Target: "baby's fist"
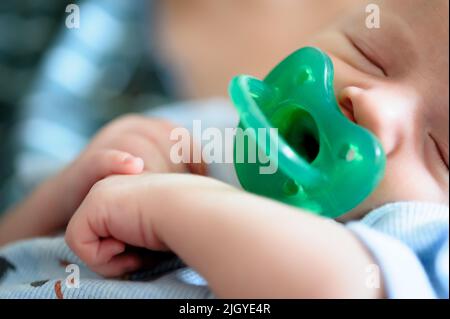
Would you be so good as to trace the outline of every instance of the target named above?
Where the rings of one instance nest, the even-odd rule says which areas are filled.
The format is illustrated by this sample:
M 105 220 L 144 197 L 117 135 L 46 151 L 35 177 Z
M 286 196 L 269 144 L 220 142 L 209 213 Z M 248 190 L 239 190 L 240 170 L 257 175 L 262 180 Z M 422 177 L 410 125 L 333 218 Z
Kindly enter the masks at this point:
M 69 247 L 94 271 L 107 277 L 116 276 L 137 270 L 141 265 L 141 260 L 137 255 L 126 251 L 127 245 L 155 250 L 167 250 L 166 246 L 160 241 L 154 231 L 153 218 L 148 213 L 144 215 L 140 204 L 143 190 L 145 191 L 146 180 L 152 177 L 147 174 L 128 176 L 113 176 L 96 183 L 70 221 L 66 231 L 66 241 Z

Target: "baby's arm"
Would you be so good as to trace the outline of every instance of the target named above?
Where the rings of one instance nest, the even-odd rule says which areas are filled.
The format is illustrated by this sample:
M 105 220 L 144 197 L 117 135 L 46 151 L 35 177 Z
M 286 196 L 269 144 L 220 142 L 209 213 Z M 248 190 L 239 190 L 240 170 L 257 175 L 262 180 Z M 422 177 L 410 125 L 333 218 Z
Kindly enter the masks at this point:
M 38 187 L 27 199 L 8 211 L 0 221 L 0 246 L 9 242 L 24 238 L 48 235 L 58 230 L 66 224 L 91 187 L 99 180 L 107 176 L 115 174 L 137 174 L 143 172 L 143 160 L 135 157 L 128 153 L 115 150 L 100 150 L 95 152 L 89 152 L 80 157 L 71 165 L 54 177 L 48 180 Z
M 169 138 L 172 125 L 165 121 L 140 116 L 128 115 L 114 121 L 101 130 L 77 159 L 64 170 L 44 183 L 26 200 L 6 213 L 0 221 L 0 245 L 14 240 L 31 237 L 49 235 L 64 228 L 92 186 L 98 181 L 107 176 L 115 174 L 138 174 L 143 171 L 156 173 L 177 172 L 188 172 L 204 174 L 205 170 L 202 163 L 190 165 L 171 163 L 169 156 L 170 150 L 173 143 Z
M 92 269 L 105 275 L 114 276 L 139 267 L 139 259 L 124 252 L 125 243 L 154 250 L 172 250 L 206 279 L 217 297 L 345 297 L 375 298 L 381 296 L 382 290 L 366 288 L 366 268 L 372 261 L 370 256 L 358 241 L 341 225 L 275 202 L 242 192 L 220 182 L 208 178 L 189 175 L 144 175 L 135 176 L 116 176 L 103 180 L 94 187 L 70 222 L 66 234 L 67 243 Z

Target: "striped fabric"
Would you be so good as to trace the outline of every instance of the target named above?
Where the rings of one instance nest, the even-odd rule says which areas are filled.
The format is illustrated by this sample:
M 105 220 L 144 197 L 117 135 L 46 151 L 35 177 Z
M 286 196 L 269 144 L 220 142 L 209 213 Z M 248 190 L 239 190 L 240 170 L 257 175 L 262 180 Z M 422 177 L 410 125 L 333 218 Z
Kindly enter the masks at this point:
M 397 202 L 380 207 L 364 217 L 361 221 L 349 223 L 348 227 L 356 234 L 372 253 L 383 275 L 386 292 L 389 298 L 449 298 L 449 206 L 417 202 Z
M 67 247 L 62 237 L 27 240 L 11 244 L 0 249 L 0 298 L 178 298 L 214 298 L 204 279 L 191 268 L 181 268 L 151 279 L 141 276 L 129 276 L 117 280 L 104 279 L 88 270 L 83 264 Z M 360 221 L 348 223 L 348 228 L 355 233 L 372 253 L 382 275 L 388 298 L 448 298 L 449 280 L 449 208 L 445 206 L 427 203 L 401 202 L 385 205 L 373 211 Z M 68 264 L 77 264 L 80 268 L 80 288 L 72 288 L 66 284 L 66 268 Z

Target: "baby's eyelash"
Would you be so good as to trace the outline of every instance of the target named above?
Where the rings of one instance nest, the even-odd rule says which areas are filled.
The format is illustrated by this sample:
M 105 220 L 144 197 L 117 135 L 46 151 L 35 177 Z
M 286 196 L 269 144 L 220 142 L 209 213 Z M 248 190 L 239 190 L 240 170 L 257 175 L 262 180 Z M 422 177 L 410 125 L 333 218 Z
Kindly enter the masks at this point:
M 346 37 L 353 47 L 368 61 L 375 66 L 380 70 L 381 70 L 384 75 L 384 76 L 388 76 L 388 75 L 386 71 L 381 64 L 376 61 L 365 52 L 351 37 L 346 34 L 345 35 Z
M 447 168 L 447 170 L 449 169 L 449 165 L 446 163 L 445 158 L 442 151 L 437 142 L 431 134 L 428 134 L 433 143 L 438 154 L 442 162 Z

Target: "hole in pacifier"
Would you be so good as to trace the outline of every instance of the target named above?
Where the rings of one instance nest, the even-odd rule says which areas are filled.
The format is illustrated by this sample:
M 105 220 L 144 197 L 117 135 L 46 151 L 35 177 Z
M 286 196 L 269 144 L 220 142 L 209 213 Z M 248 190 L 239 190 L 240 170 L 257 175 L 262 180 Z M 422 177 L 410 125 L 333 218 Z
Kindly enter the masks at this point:
M 304 159 L 309 163 L 312 163 L 318 155 L 320 150 L 320 143 L 317 124 L 316 123 L 310 114 L 298 106 L 294 105 L 280 108 L 274 115 L 272 118 L 272 124 L 279 129 L 279 133 L 283 136 L 286 142 Z

